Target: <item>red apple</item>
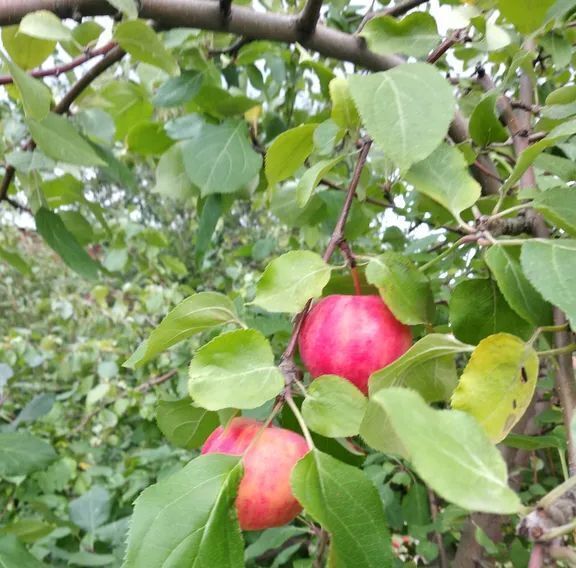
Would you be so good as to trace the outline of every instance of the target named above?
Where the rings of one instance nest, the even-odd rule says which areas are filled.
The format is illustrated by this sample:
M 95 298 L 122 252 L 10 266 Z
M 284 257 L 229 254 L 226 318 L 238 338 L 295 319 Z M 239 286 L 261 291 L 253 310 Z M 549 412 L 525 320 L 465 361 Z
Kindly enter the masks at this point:
M 202 454 L 219 453 L 234 455 L 243 455 L 244 475 L 239 486 L 236 503 L 240 527 L 244 530 L 259 530 L 283 525 L 294 519 L 303 509 L 291 492 L 290 478 L 293 467 L 309 450 L 305 439 L 292 431 L 273 426 L 268 427 L 262 431 L 259 437 L 245 454 L 244 453 L 256 435 L 261 431 L 263 424 L 255 420 L 246 418 L 234 418 L 226 428 L 218 427 L 207 439 L 202 449 Z
M 368 379 L 372 373 L 387 366 L 407 351 L 411 345 L 412 339 L 410 329 L 396 319 L 380 297 L 376 295 L 331 295 L 323 299 L 314 306 L 305 318 L 299 337 L 299 349 L 303 362 L 313 378 L 327 374 L 338 375 L 348 380 L 367 395 L 368 389 Z

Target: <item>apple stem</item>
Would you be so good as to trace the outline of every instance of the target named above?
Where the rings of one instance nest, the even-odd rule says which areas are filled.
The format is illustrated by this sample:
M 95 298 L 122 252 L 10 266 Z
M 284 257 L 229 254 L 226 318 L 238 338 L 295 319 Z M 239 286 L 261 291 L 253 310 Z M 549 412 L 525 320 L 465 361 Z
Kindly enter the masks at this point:
M 295 417 L 298 422 L 302 432 L 310 450 L 316 449 L 309 430 L 300 411 L 294 401 L 290 392 L 287 390 L 284 397 L 286 402 L 292 411 Z
M 361 285 L 358 271 L 357 267 L 353 266 L 355 267 L 351 267 L 351 273 L 354 285 L 354 290 L 357 295 L 361 295 Z

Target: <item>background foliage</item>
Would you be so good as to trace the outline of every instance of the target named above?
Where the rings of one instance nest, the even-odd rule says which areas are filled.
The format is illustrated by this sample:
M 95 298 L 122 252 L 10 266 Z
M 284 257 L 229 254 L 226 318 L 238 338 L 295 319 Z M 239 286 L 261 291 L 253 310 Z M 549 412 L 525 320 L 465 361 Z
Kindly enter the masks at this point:
M 557 553 L 515 526 L 537 502 L 575 472 L 573 336 L 566 324 L 576 322 L 576 194 L 574 187 L 576 88 L 573 84 L 574 1 L 378 2 L 370 7 L 334 0 L 321 7 L 322 25 L 289 44 L 184 27 L 157 26 L 141 17 L 133 0 L 111 0 L 100 12 L 119 11 L 115 19 L 77 15 L 77 22 L 40 9 L 2 28 L 3 92 L 0 110 L 4 175 L 0 197 L 0 564 L 13 568 L 31 566 L 315 566 L 469 565 L 481 557 L 491 565 L 527 566 L 529 557 Z M 354 291 L 353 267 L 363 293 L 380 293 L 399 320 L 412 326 L 415 344 L 400 360 L 371 376 L 369 398 L 338 377 L 296 381 L 283 393 L 294 323 L 311 298 Z M 306 510 L 293 524 L 241 537 L 230 511 L 241 472 L 237 459 L 196 455 L 205 438 L 235 411 L 265 421 L 276 402 L 293 396 L 297 405 L 278 407 L 277 423 L 299 432 L 299 407 L 316 447 L 293 471 L 293 490 Z M 359 66 L 315 53 L 338 49 L 314 43 L 327 27 L 355 35 Z M 232 21 L 247 8 L 293 15 L 320 10 L 320 3 L 260 2 L 232 6 Z M 572 562 L 569 541 L 556 541 L 567 566 Z M 176 508 L 182 483 L 190 488 L 184 510 Z M 574 516 L 559 516 L 553 525 L 569 525 Z

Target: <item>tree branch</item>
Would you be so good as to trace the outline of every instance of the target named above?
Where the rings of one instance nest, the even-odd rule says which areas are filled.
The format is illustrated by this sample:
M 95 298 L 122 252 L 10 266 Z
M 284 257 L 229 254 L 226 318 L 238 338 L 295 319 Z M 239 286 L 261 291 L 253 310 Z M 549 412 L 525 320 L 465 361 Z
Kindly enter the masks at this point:
M 36 69 L 29 72 L 32 77 L 41 78 L 52 76 L 57 77 L 62 74 L 68 72 L 94 58 L 106 54 L 116 46 L 116 42 L 110 42 L 100 48 L 87 50 L 84 54 L 73 59 L 70 62 L 52 67 L 47 69 Z M 9 75 L 0 75 L 0 85 L 4 85 L 13 83 L 13 78 Z
M 304 37 L 307 37 L 314 32 L 319 19 L 322 5 L 322 0 L 307 0 L 305 5 L 297 20 L 297 27 Z
M 102 59 L 75 83 L 54 108 L 53 112 L 57 114 L 63 114 L 68 112 L 75 99 L 100 75 L 124 56 L 125 52 L 118 46 L 113 46 Z M 0 201 L 6 201 L 13 206 L 26 211 L 31 212 L 27 207 L 17 205 L 15 201 L 8 197 L 8 191 L 15 174 L 15 168 L 9 164 L 6 168 L 4 177 L 0 186 Z M 36 145 L 32 139 L 25 146 L 25 150 L 33 150 Z
M 156 21 L 161 28 L 186 27 L 215 31 L 223 31 L 257 40 L 267 40 L 288 43 L 300 43 L 306 48 L 329 58 L 350 62 L 372 71 L 383 71 L 404 63 L 404 59 L 393 55 L 381 55 L 369 50 L 363 38 L 318 24 L 308 38 L 303 38 L 297 24 L 298 16 L 286 15 L 268 12 L 256 12 L 250 8 L 232 5 L 228 19 L 223 23 L 219 2 L 207 0 L 140 0 L 141 8 L 139 17 Z M 115 15 L 115 9 L 105 0 L 0 0 L 0 26 L 16 24 L 28 13 L 38 10 L 49 10 L 62 18 L 82 16 Z M 450 135 L 457 144 L 468 139 L 467 121 L 457 111 L 450 129 Z M 398 16 L 426 2 L 428 0 L 409 0 L 384 11 L 389 15 Z M 482 185 L 485 193 L 494 193 L 494 180 L 478 169 L 473 168 L 474 175 Z M 483 162 L 488 160 L 483 156 Z
M 383 16 L 389 16 L 398 17 L 419 6 L 428 2 L 428 0 L 408 0 L 405 2 L 383 10 L 375 11 L 370 11 L 365 15 L 358 28 L 356 33 L 359 33 L 367 23 L 367 22 L 376 17 Z
M 344 229 L 352 204 L 360 178 L 361 173 L 366 162 L 368 154 L 373 141 L 368 139 L 361 142 L 361 146 L 358 158 L 341 212 L 334 229 L 323 256 L 324 261 L 328 262 L 334 252 L 344 237 Z M 311 304 L 311 300 L 309 300 L 302 311 L 295 318 L 292 333 L 287 346 L 282 356 L 282 361 L 281 365 L 284 371 L 290 374 L 295 374 L 293 359 L 296 349 L 299 334 L 305 317 Z

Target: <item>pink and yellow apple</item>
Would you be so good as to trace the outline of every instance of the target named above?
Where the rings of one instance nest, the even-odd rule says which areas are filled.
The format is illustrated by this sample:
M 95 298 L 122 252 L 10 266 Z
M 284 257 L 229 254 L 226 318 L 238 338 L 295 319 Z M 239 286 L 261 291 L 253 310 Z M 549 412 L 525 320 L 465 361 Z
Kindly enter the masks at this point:
M 372 373 L 387 366 L 407 351 L 412 344 L 412 336 L 409 328 L 397 320 L 381 298 L 376 295 L 332 295 L 324 298 L 313 307 L 305 318 L 299 337 L 299 351 L 306 368 L 314 378 L 327 374 L 338 375 L 348 380 L 367 395 L 368 389 L 368 379 Z
M 246 451 L 255 437 L 262 429 L 263 423 L 247 418 L 234 418 L 226 428 L 219 427 L 207 439 L 202 449 L 202 454 L 219 453 L 234 455 L 243 455 L 244 475 L 240 483 L 236 501 L 239 523 L 242 530 L 260 530 L 283 525 L 294 519 L 303 509 L 291 492 L 290 477 L 294 466 L 309 450 L 305 439 L 292 431 L 273 426 L 265 428 L 251 447 Z

